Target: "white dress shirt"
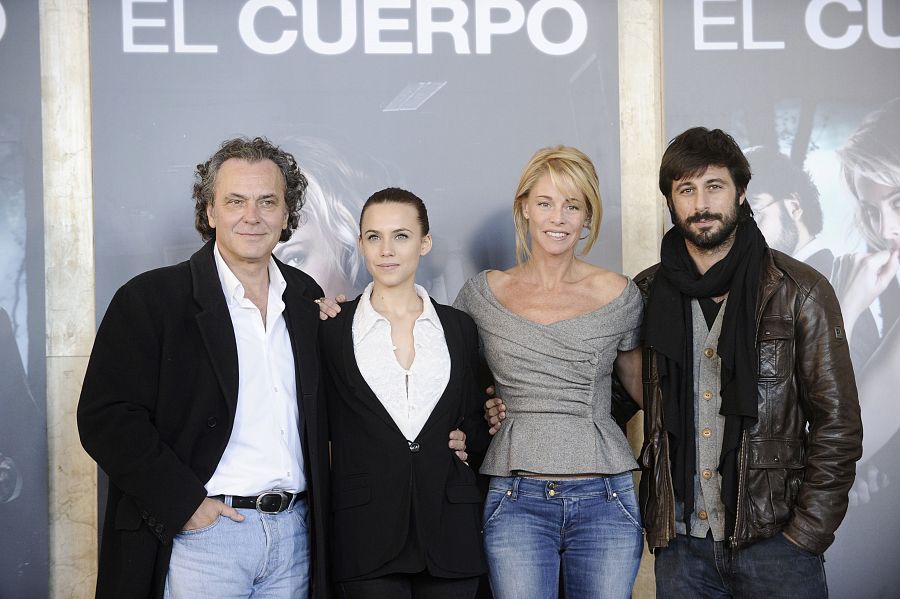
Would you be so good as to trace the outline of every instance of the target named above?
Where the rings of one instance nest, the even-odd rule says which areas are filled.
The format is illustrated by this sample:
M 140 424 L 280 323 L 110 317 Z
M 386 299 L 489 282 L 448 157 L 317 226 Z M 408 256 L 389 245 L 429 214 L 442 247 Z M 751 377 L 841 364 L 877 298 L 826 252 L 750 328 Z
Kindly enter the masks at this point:
M 213 475 L 206 485 L 208 495 L 229 495 L 252 496 L 273 488 L 297 493 L 306 489 L 299 429 L 299 419 L 293 351 L 283 312 L 285 307 L 282 296 L 287 284 L 272 257 L 268 263 L 269 283 L 265 327 L 258 308 L 245 296 L 243 286 L 224 261 L 216 244 L 214 251 L 216 265 L 234 329 L 238 355 L 239 377 L 238 397 L 232 433 L 225 450 Z
M 425 289 L 418 285 L 414 286 L 423 303 L 423 311 L 414 324 L 413 330 L 415 357 L 409 369 L 404 369 L 396 359 L 389 321 L 375 310 L 371 304 L 372 282 L 361 295 L 353 321 L 352 330 L 356 362 L 363 377 L 408 441 L 415 440 L 444 391 L 450 376 L 450 358 L 442 325 Z

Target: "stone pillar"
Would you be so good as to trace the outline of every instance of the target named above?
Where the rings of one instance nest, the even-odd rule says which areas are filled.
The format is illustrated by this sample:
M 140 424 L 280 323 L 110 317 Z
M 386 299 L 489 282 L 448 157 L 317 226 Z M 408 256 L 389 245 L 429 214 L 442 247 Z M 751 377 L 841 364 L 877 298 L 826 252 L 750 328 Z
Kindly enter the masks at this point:
M 89 20 L 88 0 L 39 0 L 42 101 L 44 221 L 46 290 L 47 426 L 49 458 L 50 532 L 50 597 L 93 598 L 97 567 L 97 467 L 81 447 L 76 429 L 75 410 L 95 332 L 95 297 L 90 99 Z
M 618 0 L 619 96 L 623 263 L 624 273 L 632 277 L 658 261 L 660 244 L 665 230 L 667 212 L 657 184 L 657 176 L 663 146 L 662 0 Z M 636 599 L 650 599 L 655 597 L 655 581 L 653 573 L 653 558 L 646 549 L 632 596 Z M 643 438 L 643 413 L 639 413 L 629 424 L 628 436 L 635 452 L 639 451 Z

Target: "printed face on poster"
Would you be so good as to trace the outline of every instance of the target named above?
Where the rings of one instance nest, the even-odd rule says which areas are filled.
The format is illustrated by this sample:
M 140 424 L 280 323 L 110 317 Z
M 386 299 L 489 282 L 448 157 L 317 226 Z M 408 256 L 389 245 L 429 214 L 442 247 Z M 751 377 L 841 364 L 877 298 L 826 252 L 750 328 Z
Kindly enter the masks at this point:
M 665 3 L 665 120 L 669 139 L 690 126 L 718 127 L 732 134 L 747 153 L 754 174 L 746 194 L 769 245 L 813 266 L 831 280 L 843 309 L 860 396 L 864 428 L 864 454 L 851 495 L 851 507 L 826 558 L 829 587 L 835 597 L 892 595 L 900 582 L 900 550 L 894 540 L 900 531 L 900 522 L 894 516 L 900 480 L 900 405 L 885 390 L 898 386 L 896 363 L 900 363 L 900 272 L 900 80 L 895 75 L 900 67 L 900 3 L 877 0 L 809 0 L 787 3 L 770 0 L 696 0 L 690 3 L 672 0 Z

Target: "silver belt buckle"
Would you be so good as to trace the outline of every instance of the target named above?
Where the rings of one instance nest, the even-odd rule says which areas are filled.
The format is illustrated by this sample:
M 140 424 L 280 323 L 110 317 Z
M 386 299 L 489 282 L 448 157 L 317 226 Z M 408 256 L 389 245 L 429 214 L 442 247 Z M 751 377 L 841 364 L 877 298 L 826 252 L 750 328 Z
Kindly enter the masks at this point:
M 275 489 L 277 490 L 267 491 L 257 496 L 256 501 L 256 510 L 261 513 L 266 513 L 270 514 L 279 513 L 285 510 L 288 506 L 292 496 L 287 492 Z M 278 506 L 273 510 L 268 504 L 276 498 L 279 498 Z

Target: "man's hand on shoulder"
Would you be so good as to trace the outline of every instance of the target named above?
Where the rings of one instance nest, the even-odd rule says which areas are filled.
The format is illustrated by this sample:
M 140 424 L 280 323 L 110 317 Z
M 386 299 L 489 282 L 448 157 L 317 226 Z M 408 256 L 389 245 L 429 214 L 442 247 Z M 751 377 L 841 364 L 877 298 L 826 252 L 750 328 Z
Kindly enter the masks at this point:
M 333 299 L 325 297 L 315 300 L 314 300 L 319 306 L 320 311 L 319 316 L 322 321 L 336 317 L 341 310 L 341 308 L 339 304 L 347 301 L 347 297 L 343 294 L 339 294 Z
M 184 525 L 182 529 L 184 531 L 194 530 L 207 527 L 214 523 L 221 516 L 225 516 L 236 522 L 242 521 L 246 518 L 235 509 L 218 500 L 206 497 L 191 517 Z

